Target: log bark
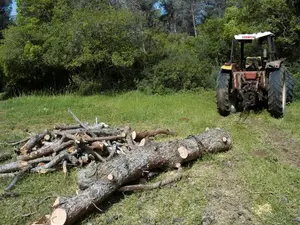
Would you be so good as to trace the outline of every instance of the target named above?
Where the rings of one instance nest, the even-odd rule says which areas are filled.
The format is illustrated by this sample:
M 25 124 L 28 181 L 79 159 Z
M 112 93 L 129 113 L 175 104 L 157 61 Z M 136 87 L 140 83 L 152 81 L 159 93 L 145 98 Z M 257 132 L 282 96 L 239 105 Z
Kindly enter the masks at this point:
M 144 191 L 147 190 L 151 190 L 159 188 L 166 185 L 170 184 L 179 180 L 182 178 L 182 174 L 179 172 L 174 176 L 161 181 L 149 184 L 144 184 L 130 185 L 121 187 L 118 191 L 123 192 Z
M 157 129 L 155 130 L 145 131 L 136 133 L 135 136 L 135 138 L 132 138 L 136 141 L 139 142 L 144 138 L 149 137 L 153 137 L 159 134 L 172 135 L 176 134 L 176 132 L 171 131 L 168 129 Z
M 143 175 L 143 171 L 148 171 L 156 168 L 167 167 L 173 168 L 185 162 L 197 159 L 205 153 L 212 153 L 223 152 L 229 150 L 232 142 L 229 134 L 223 130 L 219 129 L 211 129 L 197 136 L 190 136 L 185 139 L 162 143 L 153 143 L 149 146 L 139 147 L 139 151 L 132 151 L 128 154 L 124 155 L 120 155 L 105 163 L 95 164 L 94 170 L 95 169 L 92 180 L 89 177 L 88 183 L 84 183 L 86 189 L 78 195 L 70 198 L 66 199 L 54 208 L 51 215 L 51 224 L 56 224 L 67 225 L 72 224 L 89 211 L 95 208 L 95 205 L 101 202 L 114 192 L 118 190 L 121 186 L 138 179 Z M 182 158 L 178 151 L 179 147 L 184 147 L 187 152 L 187 157 Z M 226 142 L 225 144 L 222 137 L 226 137 Z M 55 223 L 55 221 L 59 221 L 59 223 Z

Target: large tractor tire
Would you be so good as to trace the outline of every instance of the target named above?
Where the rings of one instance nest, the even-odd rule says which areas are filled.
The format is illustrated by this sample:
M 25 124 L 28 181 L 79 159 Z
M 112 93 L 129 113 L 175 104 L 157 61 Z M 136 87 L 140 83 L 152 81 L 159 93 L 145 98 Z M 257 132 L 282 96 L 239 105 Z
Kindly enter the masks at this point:
M 284 68 L 280 68 L 280 69 L 274 71 L 269 74 L 268 91 L 268 109 L 271 115 L 276 118 L 279 118 L 284 116 L 286 107 L 287 85 L 287 79 L 286 74 L 287 74 Z
M 230 83 L 230 74 L 221 72 L 218 77 L 217 81 L 216 96 L 218 112 L 223 116 L 227 116 L 229 115 L 231 110 L 230 97 L 230 91 L 229 87 Z
M 285 74 L 287 74 L 286 93 L 286 103 L 289 104 L 287 103 L 292 103 L 293 101 L 293 95 L 294 83 L 292 74 L 288 73 Z

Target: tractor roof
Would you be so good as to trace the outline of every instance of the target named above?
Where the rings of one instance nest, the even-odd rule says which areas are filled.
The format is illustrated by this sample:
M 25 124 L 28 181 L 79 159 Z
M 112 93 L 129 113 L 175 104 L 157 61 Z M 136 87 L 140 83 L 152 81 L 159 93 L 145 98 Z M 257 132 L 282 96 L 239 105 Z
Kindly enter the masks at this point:
M 235 35 L 234 38 L 239 41 L 249 41 L 262 38 L 268 36 L 273 36 L 275 35 L 271 32 L 267 31 L 268 32 L 262 32 L 250 34 L 243 34 Z

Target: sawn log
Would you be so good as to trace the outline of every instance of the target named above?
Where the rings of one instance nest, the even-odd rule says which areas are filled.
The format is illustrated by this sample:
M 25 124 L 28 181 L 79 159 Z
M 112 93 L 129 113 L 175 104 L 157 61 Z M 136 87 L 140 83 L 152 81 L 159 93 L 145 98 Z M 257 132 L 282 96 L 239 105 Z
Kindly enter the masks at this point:
M 64 200 L 58 202 L 53 206 L 53 210 L 50 219 L 51 225 L 68 225 L 72 224 L 95 207 L 95 206 L 103 201 L 114 192 L 127 183 L 138 179 L 142 176 L 144 172 L 157 168 L 167 167 L 176 168 L 180 164 L 196 159 L 207 153 L 214 153 L 223 152 L 229 150 L 232 144 L 232 141 L 229 133 L 221 129 L 210 129 L 199 135 L 194 136 L 190 136 L 185 139 L 161 143 L 152 142 L 148 145 L 136 149 L 125 155 L 120 155 L 107 162 L 97 164 L 93 167 L 89 167 L 90 171 L 86 171 L 80 176 L 81 188 L 87 188 L 79 194 L 70 198 L 61 198 Z

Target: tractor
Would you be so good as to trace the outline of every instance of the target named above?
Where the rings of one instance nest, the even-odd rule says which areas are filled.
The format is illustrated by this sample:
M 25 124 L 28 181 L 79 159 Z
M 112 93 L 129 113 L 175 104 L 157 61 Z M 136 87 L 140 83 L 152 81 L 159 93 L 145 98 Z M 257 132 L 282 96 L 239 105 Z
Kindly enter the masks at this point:
M 278 118 L 283 117 L 285 113 L 287 104 L 293 101 L 293 80 L 292 75 L 288 73 L 283 63 L 283 59 L 278 59 L 275 44 L 275 37 L 273 33 L 269 32 L 263 32 L 261 33 L 235 35 L 232 43 L 230 61 L 224 64 L 221 68 L 217 81 L 216 96 L 218 112 L 223 116 L 228 116 L 230 113 L 248 111 L 255 108 L 267 108 L 272 117 Z M 237 51 L 239 52 L 239 57 L 235 58 Z M 245 58 L 245 52 L 248 52 Z

